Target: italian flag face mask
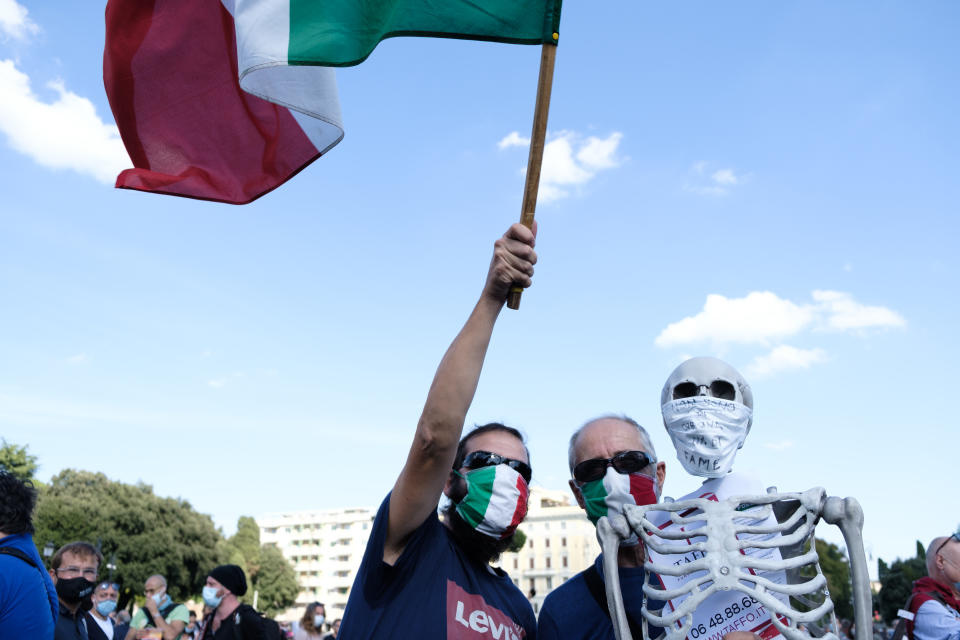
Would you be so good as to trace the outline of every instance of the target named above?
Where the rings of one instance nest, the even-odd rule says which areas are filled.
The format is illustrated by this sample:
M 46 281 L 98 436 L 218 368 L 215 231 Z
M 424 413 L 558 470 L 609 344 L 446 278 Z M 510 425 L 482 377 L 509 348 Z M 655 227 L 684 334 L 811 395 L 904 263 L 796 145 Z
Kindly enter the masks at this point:
M 624 505 L 646 505 L 658 503 L 656 478 L 637 472 L 626 474 L 619 473 L 610 465 L 603 478 L 598 480 L 587 482 L 580 486 L 588 518 L 595 526 L 601 517 L 624 513 Z M 635 534 L 620 544 L 628 546 L 637 544 L 638 539 Z
M 527 512 L 528 487 L 526 482 L 518 472 L 504 464 L 473 469 L 463 475 L 453 471 L 467 482 L 467 493 L 457 505 L 456 510 L 463 520 L 479 533 L 498 539 L 504 539 L 513 534 L 517 526 L 524 518 Z

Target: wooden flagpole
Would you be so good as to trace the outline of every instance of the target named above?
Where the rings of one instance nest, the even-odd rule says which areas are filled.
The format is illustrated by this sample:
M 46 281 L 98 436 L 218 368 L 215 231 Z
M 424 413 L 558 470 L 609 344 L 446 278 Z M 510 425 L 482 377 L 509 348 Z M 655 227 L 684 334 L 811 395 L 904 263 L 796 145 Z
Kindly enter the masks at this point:
M 536 101 L 527 167 L 520 222 L 529 228 L 533 226 L 540 178 L 552 85 L 554 67 L 557 45 L 545 43 L 542 47 L 541 59 Z M 511 309 L 519 309 L 523 288 L 514 286 L 508 294 L 507 306 Z

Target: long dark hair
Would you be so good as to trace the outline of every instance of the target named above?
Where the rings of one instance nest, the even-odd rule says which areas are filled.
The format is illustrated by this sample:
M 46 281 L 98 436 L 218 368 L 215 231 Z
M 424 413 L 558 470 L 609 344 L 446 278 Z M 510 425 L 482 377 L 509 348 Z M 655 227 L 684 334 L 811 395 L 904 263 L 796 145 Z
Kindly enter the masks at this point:
M 309 633 L 314 633 L 321 634 L 323 629 L 317 629 L 314 625 L 313 617 L 318 608 L 324 608 L 324 616 L 325 614 L 325 608 L 322 602 L 313 602 L 308 605 L 300 622 L 300 626 Z

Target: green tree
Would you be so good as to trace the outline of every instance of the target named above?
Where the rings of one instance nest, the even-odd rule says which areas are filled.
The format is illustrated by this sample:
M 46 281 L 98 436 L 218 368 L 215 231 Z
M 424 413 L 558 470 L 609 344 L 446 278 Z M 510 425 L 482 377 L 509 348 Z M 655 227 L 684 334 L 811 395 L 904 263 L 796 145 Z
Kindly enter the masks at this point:
M 218 547 L 218 554 L 222 562 L 236 564 L 244 569 L 248 580 L 248 591 L 240 600 L 249 604 L 253 603 L 254 593 L 257 593 L 257 608 L 269 616 L 273 616 L 290 606 L 295 602 L 299 589 L 295 572 L 289 562 L 275 546 L 260 545 L 259 527 L 253 517 L 241 516 L 238 521 L 236 533 Z
M 170 596 L 181 601 L 200 592 L 207 573 L 217 564 L 216 547 L 222 538 L 208 515 L 198 513 L 184 500 L 156 496 L 150 486 L 141 483 L 132 485 L 110 480 L 104 474 L 67 469 L 56 475 L 48 486 L 42 487 L 35 518 L 35 541 L 40 549 L 50 540 L 57 546 L 78 540 L 99 544 L 106 559 L 116 558 L 115 580 L 121 584 L 121 608 L 136 594 L 141 593 L 145 579 L 158 572 L 166 577 Z M 101 577 L 109 577 L 108 571 L 101 566 Z
M 242 565 L 249 576 L 255 576 L 259 573 L 261 559 L 260 558 L 261 553 L 259 527 L 254 518 L 247 516 L 242 516 L 238 519 L 237 532 L 228 540 L 230 547 L 239 552 L 243 559 Z
M 277 547 L 270 545 L 264 545 L 260 551 L 260 569 L 254 580 L 254 585 L 259 594 L 258 607 L 265 614 L 272 617 L 294 604 L 299 591 L 296 574 L 292 566 Z
M 35 473 L 38 467 L 36 460 L 36 456 L 29 454 L 27 446 L 19 446 L 9 443 L 4 439 L 0 439 L 0 469 L 4 469 L 16 477 L 21 480 L 32 480 Z
M 926 575 L 926 564 L 925 549 L 921 542 L 917 540 L 915 557 L 903 560 L 897 558 L 889 567 L 884 560 L 880 559 L 878 565 L 878 576 L 882 586 L 877 598 L 880 613 L 883 619 L 889 624 L 893 622 L 899 609 L 903 607 L 910 595 L 914 581 Z
M 853 619 L 854 613 L 852 602 L 852 588 L 849 565 L 845 550 L 836 545 L 820 539 L 815 539 L 816 548 L 821 568 L 828 582 L 829 593 L 834 605 L 837 618 Z
M 519 552 L 524 545 L 527 539 L 525 534 L 522 530 L 518 529 L 515 531 L 513 539 L 508 547 L 507 551 L 512 552 Z

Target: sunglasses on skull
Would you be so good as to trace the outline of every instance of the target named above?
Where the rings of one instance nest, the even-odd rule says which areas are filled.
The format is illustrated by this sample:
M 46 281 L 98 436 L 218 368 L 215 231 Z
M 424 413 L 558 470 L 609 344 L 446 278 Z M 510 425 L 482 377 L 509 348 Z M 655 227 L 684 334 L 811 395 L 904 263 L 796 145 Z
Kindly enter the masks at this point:
M 687 381 L 679 383 L 673 389 L 673 400 L 692 397 L 700 395 L 700 389 L 706 389 L 709 396 L 733 401 L 736 399 L 736 391 L 734 386 L 731 382 L 721 379 L 716 379 L 708 385 L 699 384 L 691 381 Z
M 607 467 L 612 466 L 618 473 L 625 474 L 637 472 L 651 464 L 656 463 L 655 459 L 644 451 L 623 451 L 610 458 L 594 458 L 583 461 L 576 465 L 573 471 L 574 477 L 577 482 L 584 483 L 602 479 L 606 473 Z
M 509 458 L 491 452 L 480 450 L 472 452 L 465 457 L 462 466 L 471 470 L 489 466 L 495 466 L 500 464 L 504 464 L 518 472 L 528 484 L 531 480 L 532 474 L 531 468 L 528 464 L 521 461 Z

